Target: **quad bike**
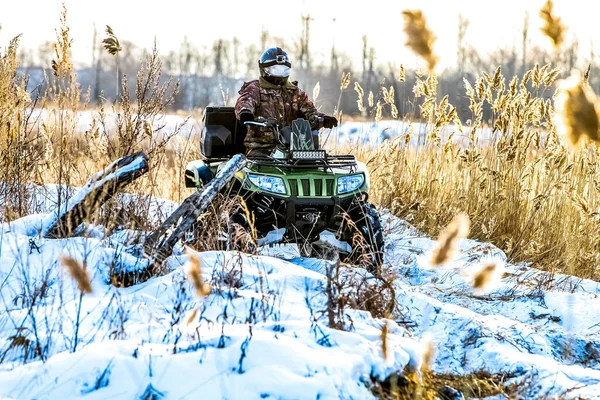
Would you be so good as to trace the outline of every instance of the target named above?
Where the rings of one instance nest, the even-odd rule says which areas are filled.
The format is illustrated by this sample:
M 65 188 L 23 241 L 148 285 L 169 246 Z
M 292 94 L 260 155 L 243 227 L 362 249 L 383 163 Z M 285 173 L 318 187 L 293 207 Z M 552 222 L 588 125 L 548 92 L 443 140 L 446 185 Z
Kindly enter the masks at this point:
M 368 202 L 369 176 L 364 164 L 357 161 L 353 155 L 331 155 L 319 146 L 318 131 L 312 131 L 310 122 L 304 119 L 297 119 L 289 126 L 281 126 L 272 121 L 261 119 L 244 123 L 273 130 L 277 144 L 271 154 L 245 158 L 245 147 L 243 143 L 247 127 L 239 122 L 232 107 L 208 107 L 205 112 L 204 127 L 201 138 L 201 152 L 205 159 L 189 162 L 185 174 L 186 186 L 210 192 L 209 185 L 218 184 L 219 192 L 231 196 L 242 196 L 252 217 L 253 227 L 256 231 L 259 246 L 281 243 L 296 243 L 302 257 L 322 257 L 326 253 L 331 254 L 332 249 L 348 262 L 363 265 L 374 274 L 379 271 L 383 261 L 384 236 L 379 214 L 373 205 Z M 232 216 L 232 220 L 249 229 L 248 212 L 239 212 Z M 322 119 L 313 121 L 313 126 L 322 123 Z

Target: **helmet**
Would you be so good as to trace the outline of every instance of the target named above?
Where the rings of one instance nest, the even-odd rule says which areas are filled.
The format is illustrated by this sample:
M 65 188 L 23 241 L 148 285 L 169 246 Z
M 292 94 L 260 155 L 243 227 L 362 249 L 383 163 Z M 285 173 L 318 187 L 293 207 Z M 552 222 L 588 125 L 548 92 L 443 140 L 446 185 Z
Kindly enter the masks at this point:
M 286 83 L 291 69 L 291 63 L 286 52 L 282 49 L 278 47 L 273 47 L 268 49 L 263 53 L 258 61 L 259 69 L 262 77 L 273 84 L 282 85 Z

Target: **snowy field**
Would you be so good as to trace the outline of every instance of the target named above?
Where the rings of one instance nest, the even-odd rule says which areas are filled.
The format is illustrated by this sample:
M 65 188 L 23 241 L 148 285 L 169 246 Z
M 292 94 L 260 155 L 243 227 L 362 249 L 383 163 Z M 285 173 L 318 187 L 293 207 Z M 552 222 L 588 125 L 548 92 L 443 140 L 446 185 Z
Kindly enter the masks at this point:
M 62 115 L 72 117 L 75 124 L 75 132 L 82 134 L 97 129 L 108 132 L 116 132 L 116 118 L 114 113 L 110 109 L 105 112 L 105 127 L 102 126 L 100 112 L 93 110 L 81 110 L 73 113 L 69 112 L 62 112 L 59 110 L 35 109 L 32 113 L 32 119 L 53 122 Z M 201 130 L 201 122 L 190 116 L 188 117 L 173 114 L 157 115 L 152 121 L 148 121 L 152 126 L 155 134 L 169 136 L 178 131 L 180 137 L 184 139 L 198 135 Z
M 322 142 L 331 145 L 341 146 L 348 145 L 360 145 L 377 146 L 388 140 L 392 140 L 411 131 L 410 147 L 417 147 L 424 144 L 429 127 L 424 123 L 395 120 L 383 120 L 378 122 L 345 122 L 341 125 L 331 130 L 326 129 L 322 131 Z M 169 114 L 157 117 L 152 123 L 153 129 L 163 135 L 170 135 L 177 130 L 181 139 L 191 138 L 195 141 L 202 129 L 202 121 L 191 117 L 187 118 L 183 116 Z M 76 112 L 76 131 L 82 133 L 91 130 L 95 126 L 99 126 L 98 112 L 88 110 Z M 468 142 L 470 128 L 467 126 L 463 127 L 463 133 L 459 132 L 456 126 L 452 124 L 442 128 L 440 135 L 443 141 L 447 140 L 450 134 L 453 134 L 453 141 L 458 144 L 466 146 Z M 492 134 L 490 128 L 482 128 L 476 131 L 480 146 L 486 146 L 490 144 L 492 139 Z M 114 115 L 107 111 L 106 118 L 106 125 L 107 131 L 112 132 L 116 131 Z M 53 114 L 41 109 L 40 116 L 45 119 L 53 119 Z
M 210 296 L 200 299 L 185 278 L 190 265 L 180 247 L 167 261 L 170 273 L 130 288 L 115 288 L 109 284 L 110 271 L 115 265 L 133 268 L 143 264 L 127 242 L 136 232 L 127 231 L 107 232 L 101 226 L 88 226 L 86 237 L 53 240 L 38 237 L 56 196 L 56 187 L 37 189 L 37 214 L 0 227 L 0 399 L 62 399 L 82 397 L 92 399 L 170 398 L 245 399 L 302 399 L 373 398 L 368 385 L 406 367 L 419 368 L 424 339 L 431 338 L 435 347 L 434 372 L 462 374 L 478 371 L 507 374 L 514 383 L 524 382 L 524 399 L 549 398 L 563 394 L 568 398 L 600 399 L 600 288 L 597 283 L 568 276 L 551 276 L 523 265 L 506 265 L 504 254 L 492 245 L 464 240 L 460 257 L 450 268 L 430 270 L 425 259 L 435 243 L 402 220 L 384 213 L 386 224 L 386 262 L 397 276 L 394 285 L 401 312 L 388 321 L 389 354 L 384 358 L 380 333 L 386 319 L 373 318 L 368 312 L 346 308 L 343 315 L 347 332 L 328 327 L 326 274 L 331 262 L 300 258 L 292 246 L 265 248 L 262 256 L 250 256 L 234 252 L 200 252 L 203 278 L 213 286 Z M 475 293 L 469 284 L 473 269 L 490 258 L 504 264 L 504 278 L 492 292 Z M 82 295 L 58 261 L 61 254 L 67 254 L 84 264 L 92 277 L 93 294 Z M 161 220 L 177 205 L 153 198 L 152 213 Z M 353 273 L 374 284 L 375 279 L 358 268 Z

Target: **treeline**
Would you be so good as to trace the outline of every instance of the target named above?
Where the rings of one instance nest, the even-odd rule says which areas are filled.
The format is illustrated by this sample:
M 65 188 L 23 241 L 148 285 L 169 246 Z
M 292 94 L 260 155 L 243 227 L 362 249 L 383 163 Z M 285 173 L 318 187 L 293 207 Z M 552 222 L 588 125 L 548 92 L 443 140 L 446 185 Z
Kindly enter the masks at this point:
M 312 97 L 315 86 L 319 84 L 317 104 L 322 111 L 330 113 L 340 110 L 346 115 L 367 117 L 375 115 L 378 101 L 389 95 L 392 87 L 394 100 L 399 116 L 418 117 L 419 108 L 412 92 L 417 72 L 407 69 L 404 83 L 399 80 L 401 66 L 380 63 L 377 57 L 377 49 L 371 47 L 367 35 L 357 45 L 362 47 L 362 59 L 358 63 L 332 46 L 328 63 L 315 63 L 308 36 L 310 19 L 303 18 L 303 30 L 297 41 L 287 42 L 264 31 L 255 44 L 243 45 L 238 38 L 217 40 L 209 46 L 195 47 L 185 37 L 179 49 L 163 56 L 163 79 L 174 78 L 180 82 L 180 89 L 172 109 L 191 110 L 213 105 L 233 104 L 243 81 L 258 78 L 257 60 L 263 49 L 272 46 L 281 46 L 291 55 L 293 64 L 292 78 Z M 483 55 L 467 42 L 468 20 L 460 16 L 457 43 L 457 64 L 441 72 L 438 77 L 439 96 L 447 94 L 462 120 L 468 120 L 471 116 L 468 99 L 465 95 L 464 78 L 473 84 L 477 76 L 485 72 L 492 75 L 499 65 L 505 77 L 521 75 L 536 64 L 544 65 L 548 63 L 561 69 L 561 76 L 567 76 L 573 68 L 586 69 L 591 66 L 590 83 L 597 92 L 600 87 L 600 78 L 594 74 L 594 54 L 584 57 L 579 53 L 577 40 L 564 45 L 560 51 L 549 51 L 537 46 L 530 46 L 526 21 L 521 44 L 508 49 L 502 48 Z M 135 76 L 147 52 L 129 41 L 122 41 L 117 56 L 109 54 L 101 44 L 101 35 L 97 33 L 94 40 L 94 49 L 89 66 L 78 69 L 77 74 L 83 93 L 89 93 L 90 102 L 94 103 L 102 96 L 109 101 L 115 98 L 124 77 L 128 78 L 129 89 L 134 90 Z M 29 77 L 29 88 L 44 87 L 44 78 L 52 75 L 53 45 L 49 42 L 42 45 L 37 51 L 21 50 L 21 71 Z M 364 108 L 360 112 L 354 82 L 358 82 L 364 94 Z M 341 77 L 349 72 L 351 84 L 341 91 Z M 391 116 L 391 107 L 381 109 L 383 119 Z M 550 91 L 543 95 L 550 96 Z

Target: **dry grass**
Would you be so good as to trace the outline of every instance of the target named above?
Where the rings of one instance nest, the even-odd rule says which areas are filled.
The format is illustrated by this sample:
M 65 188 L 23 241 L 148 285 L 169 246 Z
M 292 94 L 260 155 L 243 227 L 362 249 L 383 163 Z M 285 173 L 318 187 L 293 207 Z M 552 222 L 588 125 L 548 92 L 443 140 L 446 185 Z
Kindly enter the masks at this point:
M 161 118 L 173 103 L 178 90 L 178 84 L 161 78 L 162 65 L 156 48 L 146 57 L 136 77 L 136 92 L 130 95 L 126 79 L 122 83 L 120 95 L 113 105 L 101 103 L 96 110 L 92 110 L 93 120 L 86 133 L 77 131 L 79 111 L 87 109 L 88 97 L 81 99 L 81 91 L 70 55 L 72 40 L 67 22 L 67 10 L 63 5 L 52 64 L 53 74 L 45 79 L 46 90 L 26 88 L 26 80 L 18 74 L 18 37 L 13 39 L 0 57 L 0 180 L 2 187 L 0 194 L 0 221 L 10 221 L 30 213 L 30 183 L 78 186 L 85 184 L 90 175 L 104 168 L 116 158 L 142 150 L 150 156 L 150 173 L 128 187 L 127 191 L 181 201 L 191 193 L 183 186 L 183 175 L 186 164 L 199 155 L 199 144 L 196 136 L 186 135 L 181 126 L 165 134 Z M 118 52 L 119 42 L 111 30 L 105 44 L 109 53 Z M 60 186 L 59 201 L 65 201 L 69 194 Z
M 18 65 L 17 57 L 19 37 L 15 37 L 0 56 L 0 189 L 0 219 L 13 219 L 27 213 L 28 195 L 25 184 L 38 179 L 39 166 L 44 162 L 45 146 L 43 136 L 30 120 L 32 113 L 32 108 L 38 103 L 37 99 L 32 100 L 32 95 L 26 91 L 26 81 L 14 75 Z
M 420 146 L 409 146 L 414 129 L 377 149 L 363 147 L 337 150 L 341 152 L 353 151 L 371 170 L 371 196 L 379 204 L 433 236 L 437 235 L 455 215 L 464 212 L 471 221 L 471 238 L 491 242 L 505 251 L 511 260 L 532 262 L 537 266 L 549 271 L 564 272 L 587 278 L 599 279 L 600 222 L 597 211 L 600 204 L 600 168 L 598 148 L 588 140 L 572 150 L 557 134 L 556 117 L 570 130 L 569 137 L 583 136 L 594 139 L 598 136 L 595 99 L 579 80 L 574 89 L 561 92 L 565 97 L 557 117 L 552 100 L 544 96 L 551 89 L 559 72 L 548 65 L 536 66 L 521 78 L 513 77 L 508 83 L 499 68 L 492 74 L 483 74 L 471 82 L 465 81 L 466 93 L 470 100 L 472 116 L 470 126 L 462 127 L 447 96 L 440 101 L 435 76 L 418 77 L 414 92 L 416 97 L 423 97 L 421 108 L 421 121 L 426 124 L 426 137 Z M 484 129 L 490 134 L 487 142 L 482 139 Z M 484 121 L 484 108 L 492 117 Z
M 506 385 L 506 381 L 513 376 L 499 374 L 493 375 L 484 371 L 476 372 L 466 375 L 436 374 L 428 370 L 420 373 L 408 371 L 404 371 L 402 375 L 389 377 L 385 382 L 377 382 L 371 389 L 376 398 L 388 400 L 410 400 L 414 399 L 427 400 L 454 398 L 447 387 L 460 391 L 466 399 L 475 398 L 485 398 L 489 396 L 503 395 L 503 398 L 522 398 L 520 388 L 516 385 Z

